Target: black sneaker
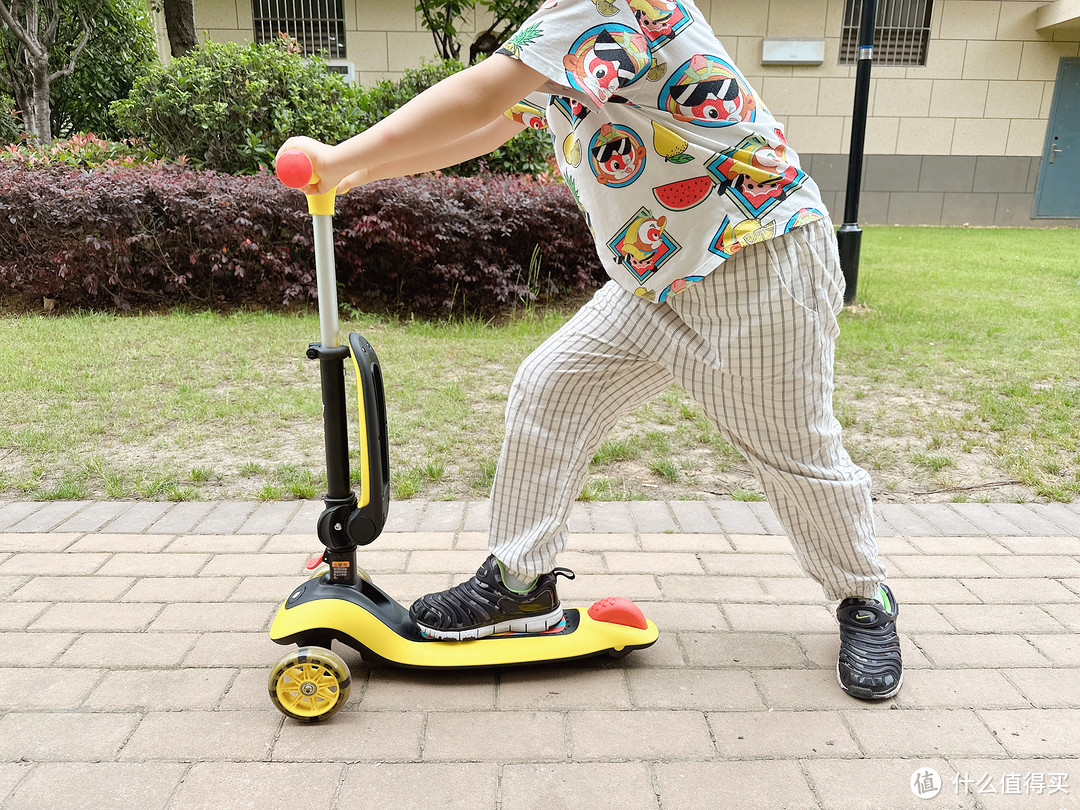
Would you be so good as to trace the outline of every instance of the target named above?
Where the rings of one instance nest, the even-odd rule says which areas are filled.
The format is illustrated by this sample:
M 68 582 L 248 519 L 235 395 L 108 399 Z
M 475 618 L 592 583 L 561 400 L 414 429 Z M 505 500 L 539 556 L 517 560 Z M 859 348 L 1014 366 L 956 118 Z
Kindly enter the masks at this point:
M 841 642 L 837 670 L 837 678 L 842 689 L 854 697 L 866 700 L 877 700 L 889 698 L 897 694 L 901 687 L 903 674 L 900 643 L 894 623 L 898 614 L 898 606 L 889 587 L 881 584 L 881 602 L 874 599 L 848 598 L 842 601 L 836 611 L 840 629 Z
M 525 593 L 514 592 L 503 583 L 497 559 L 490 555 L 472 578 L 445 591 L 429 594 L 415 601 L 410 609 L 410 616 L 425 637 L 444 640 L 467 640 L 505 632 L 526 633 L 541 633 L 557 625 L 564 617 L 554 584 L 559 575 L 574 579 L 574 573 L 568 569 L 558 568 L 539 577 L 531 590 Z

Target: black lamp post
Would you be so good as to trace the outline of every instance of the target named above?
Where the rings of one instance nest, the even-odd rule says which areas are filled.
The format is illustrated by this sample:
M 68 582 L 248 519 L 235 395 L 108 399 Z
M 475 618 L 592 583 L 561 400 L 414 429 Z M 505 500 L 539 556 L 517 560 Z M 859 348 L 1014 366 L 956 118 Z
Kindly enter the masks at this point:
M 858 214 L 872 59 L 877 0 L 863 0 L 862 4 L 857 53 L 857 68 L 844 216 L 844 221 L 837 234 L 841 267 L 846 283 L 845 304 L 851 304 L 855 302 L 862 230 L 858 225 Z

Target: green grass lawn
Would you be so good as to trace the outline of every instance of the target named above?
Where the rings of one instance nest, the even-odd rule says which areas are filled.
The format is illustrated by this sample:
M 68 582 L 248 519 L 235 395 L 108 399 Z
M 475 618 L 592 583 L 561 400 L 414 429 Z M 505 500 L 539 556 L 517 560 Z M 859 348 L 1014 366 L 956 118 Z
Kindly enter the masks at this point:
M 1073 499 L 1080 487 L 1080 231 L 871 228 L 864 234 L 857 307 L 845 312 L 838 354 L 836 407 L 853 457 L 871 471 L 879 497 L 889 499 Z M 0 323 L 0 495 L 7 498 L 312 498 L 321 494 L 323 463 L 317 365 L 302 356 L 319 329 L 314 315 L 178 313 L 142 316 L 3 316 Z M 375 347 L 382 361 L 388 400 L 393 488 L 395 497 L 460 498 L 487 495 L 497 456 L 506 394 L 518 362 L 569 316 L 569 312 L 527 313 L 498 325 L 473 322 L 433 323 L 357 314 L 343 320 L 343 329 L 361 331 Z M 679 389 L 674 388 L 623 420 L 597 454 L 582 498 L 603 499 L 674 497 L 760 499 L 761 495 L 745 464 Z

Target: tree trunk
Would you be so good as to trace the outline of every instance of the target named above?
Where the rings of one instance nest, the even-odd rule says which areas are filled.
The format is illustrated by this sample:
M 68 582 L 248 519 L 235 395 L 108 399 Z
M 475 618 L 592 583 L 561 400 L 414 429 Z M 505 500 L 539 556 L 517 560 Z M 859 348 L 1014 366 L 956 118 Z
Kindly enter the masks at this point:
M 170 43 L 171 54 L 173 58 L 181 57 L 198 45 L 198 41 L 194 21 L 193 0 L 164 0 L 164 10 L 166 26 Z
M 29 65 L 32 76 L 32 91 L 29 108 L 29 117 L 24 112 L 24 124 L 29 135 L 35 140 L 42 144 L 48 144 L 52 141 L 51 121 L 50 81 L 49 77 L 48 62 L 40 63 L 30 58 Z

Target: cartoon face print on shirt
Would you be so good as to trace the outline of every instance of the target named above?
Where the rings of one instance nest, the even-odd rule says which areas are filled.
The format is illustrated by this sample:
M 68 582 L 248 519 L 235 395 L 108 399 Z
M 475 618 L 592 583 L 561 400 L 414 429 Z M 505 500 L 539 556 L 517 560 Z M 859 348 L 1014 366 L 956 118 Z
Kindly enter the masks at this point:
M 644 76 L 651 66 L 652 60 L 647 41 L 640 32 L 623 25 L 610 24 L 589 29 L 575 42 L 570 53 L 563 57 L 563 64 L 571 87 L 583 92 L 599 107 L 616 95 L 617 91 L 624 89 Z
M 666 216 L 655 217 L 647 208 L 642 207 L 635 214 L 606 244 L 619 262 L 631 272 L 639 284 L 644 282 L 658 270 L 682 248 L 666 231 L 667 220 Z
M 654 50 L 668 43 L 684 29 L 693 22 L 693 18 L 685 7 L 676 0 L 629 0 L 629 4 L 638 22 L 639 26 Z
M 589 145 L 589 157 L 591 169 L 598 182 L 611 188 L 621 188 L 634 182 L 644 170 L 646 157 L 646 149 L 637 133 L 628 127 L 605 123 L 594 135 Z
M 771 143 L 759 135 L 751 135 L 732 149 L 720 153 L 706 164 L 706 168 L 718 182 L 721 194 L 727 195 L 751 218 L 760 217 L 784 200 L 805 182 L 806 174 L 783 160 L 786 150 L 781 134 L 778 130 L 778 143 Z
M 708 127 L 721 127 L 740 122 L 751 122 L 755 120 L 757 104 L 756 98 L 734 67 L 720 57 L 698 54 L 674 71 L 662 88 L 658 100 L 659 109 L 667 111 L 677 120 Z

